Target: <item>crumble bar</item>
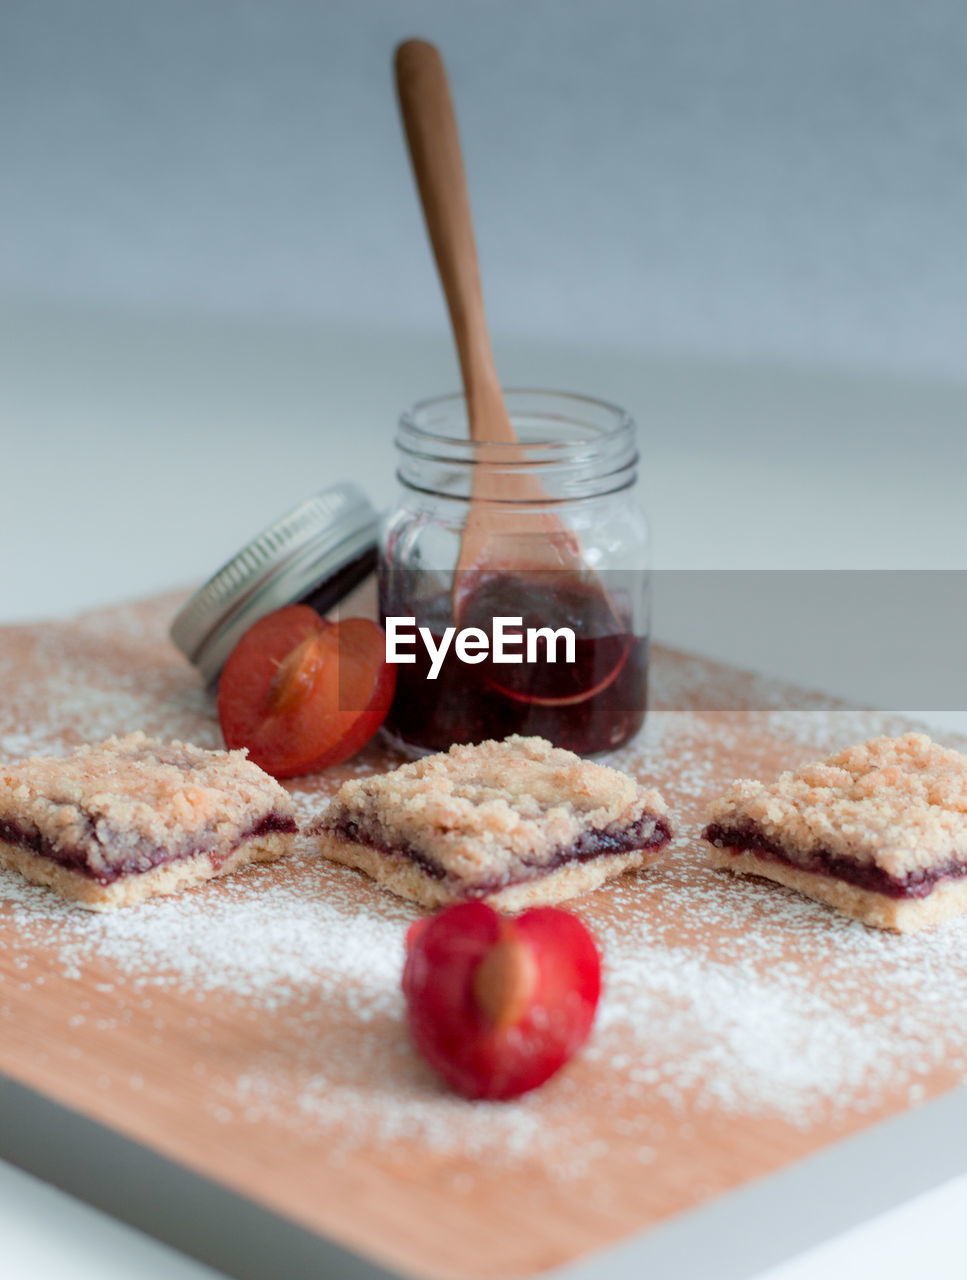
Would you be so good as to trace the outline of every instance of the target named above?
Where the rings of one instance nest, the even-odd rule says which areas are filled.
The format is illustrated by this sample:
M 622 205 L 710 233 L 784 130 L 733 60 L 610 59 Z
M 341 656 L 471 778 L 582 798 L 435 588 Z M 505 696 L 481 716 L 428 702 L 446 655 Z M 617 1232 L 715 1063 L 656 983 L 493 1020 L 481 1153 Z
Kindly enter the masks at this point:
M 627 869 L 651 864 L 671 838 L 662 796 L 615 769 L 587 761 L 540 738 L 517 736 L 461 746 L 406 764 L 386 774 L 344 783 L 325 811 L 307 830 L 326 857 L 363 871 L 400 896 L 431 907 L 478 898 L 508 911 L 557 902 L 588 891 Z
M 702 837 L 713 845 L 712 866 L 768 878 L 828 904 L 867 925 L 907 932 L 967 911 L 967 756 L 941 747 L 922 734 L 910 733 L 898 738 L 879 737 L 853 746 L 793 772 L 784 772 L 774 784 L 740 779 L 710 807 Z
M 34 758 L 0 768 L 0 861 L 35 883 L 48 886 L 80 906 L 97 911 L 132 905 L 154 895 L 169 894 L 256 861 L 272 861 L 287 852 L 297 828 L 288 792 L 239 751 L 209 751 L 179 741 L 165 743 L 138 733 L 79 748 L 67 757 Z

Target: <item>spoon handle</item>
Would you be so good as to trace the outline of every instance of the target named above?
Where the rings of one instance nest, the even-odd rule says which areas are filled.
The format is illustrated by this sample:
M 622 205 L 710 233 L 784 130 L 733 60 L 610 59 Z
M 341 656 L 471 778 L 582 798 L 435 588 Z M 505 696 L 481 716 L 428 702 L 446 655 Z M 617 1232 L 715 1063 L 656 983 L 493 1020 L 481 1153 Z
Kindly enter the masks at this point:
M 488 334 L 470 206 L 457 125 L 444 64 L 437 48 L 424 40 L 410 39 L 396 48 L 395 73 L 400 110 L 430 240 L 449 312 L 467 400 L 470 437 L 476 441 L 516 442 L 516 436 L 506 412 Z

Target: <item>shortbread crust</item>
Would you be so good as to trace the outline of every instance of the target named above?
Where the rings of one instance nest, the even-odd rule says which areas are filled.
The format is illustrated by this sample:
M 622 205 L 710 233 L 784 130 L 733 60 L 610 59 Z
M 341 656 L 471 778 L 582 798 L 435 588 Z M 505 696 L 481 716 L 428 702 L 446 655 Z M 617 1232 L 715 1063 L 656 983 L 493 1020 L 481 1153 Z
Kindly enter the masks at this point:
M 363 871 L 396 894 L 431 907 L 476 897 L 507 910 L 558 902 L 588 891 L 625 870 L 650 864 L 671 837 L 661 794 L 612 768 L 587 761 L 540 738 L 516 737 L 461 746 L 404 765 L 390 773 L 344 783 L 322 815 L 307 829 L 325 856 Z
M 68 756 L 35 758 L 0 768 L 0 860 L 35 883 L 43 884 L 92 911 L 131 905 L 158 894 L 169 894 L 256 861 L 275 860 L 287 851 L 297 828 L 291 799 L 283 787 L 246 758 L 245 752 L 208 751 L 182 742 L 163 743 L 138 733 L 78 749 Z
M 783 775 L 772 785 L 750 780 L 738 780 L 708 809 L 703 837 L 713 845 L 710 865 L 772 879 L 831 905 L 858 920 L 877 927 L 908 931 L 967 910 L 967 756 L 933 743 L 926 735 L 911 733 L 898 738 L 875 738 Z

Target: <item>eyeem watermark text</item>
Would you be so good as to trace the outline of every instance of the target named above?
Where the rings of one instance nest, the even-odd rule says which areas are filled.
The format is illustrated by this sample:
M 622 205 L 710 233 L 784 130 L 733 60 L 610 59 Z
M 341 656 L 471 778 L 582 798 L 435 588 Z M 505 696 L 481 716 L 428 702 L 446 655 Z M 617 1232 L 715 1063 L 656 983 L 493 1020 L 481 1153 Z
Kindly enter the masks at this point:
M 496 663 L 557 662 L 558 643 L 563 641 L 564 663 L 575 663 L 575 634 L 572 628 L 529 627 L 524 630 L 522 617 L 493 617 L 491 634 L 478 627 L 447 627 L 438 639 L 428 626 L 417 627 L 415 617 L 390 616 L 385 619 L 387 663 L 416 664 L 415 648 L 421 640 L 432 662 L 427 679 L 436 680 L 450 647 L 461 662 L 474 665 L 489 660 Z

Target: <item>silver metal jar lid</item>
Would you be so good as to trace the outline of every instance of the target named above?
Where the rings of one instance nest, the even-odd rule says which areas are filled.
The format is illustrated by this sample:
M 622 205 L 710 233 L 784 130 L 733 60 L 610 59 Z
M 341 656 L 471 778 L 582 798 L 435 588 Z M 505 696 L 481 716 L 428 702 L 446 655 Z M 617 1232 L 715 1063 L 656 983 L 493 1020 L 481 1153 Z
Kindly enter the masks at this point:
M 201 672 L 207 683 L 215 682 L 227 658 L 246 630 L 270 611 L 304 599 L 318 589 L 320 596 L 327 596 L 319 612 L 324 612 L 356 586 L 373 569 L 378 538 L 379 516 L 364 493 L 354 483 L 342 483 L 310 497 L 261 532 L 224 565 L 189 599 L 171 623 L 170 637 L 179 649 Z M 332 582 L 333 592 L 326 593 L 326 584 Z

